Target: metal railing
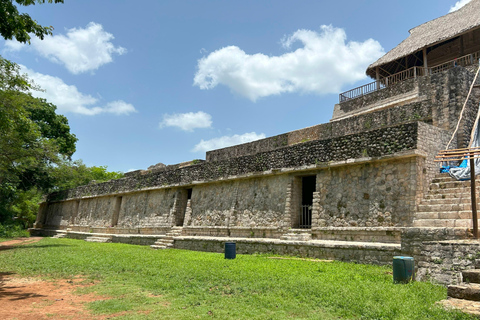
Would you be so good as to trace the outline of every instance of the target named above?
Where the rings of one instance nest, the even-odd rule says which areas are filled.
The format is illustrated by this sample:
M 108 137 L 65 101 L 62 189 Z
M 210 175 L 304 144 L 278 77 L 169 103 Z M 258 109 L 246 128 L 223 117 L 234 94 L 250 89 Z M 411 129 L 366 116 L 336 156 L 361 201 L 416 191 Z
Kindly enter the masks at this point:
M 480 52 L 475 52 L 475 53 L 464 56 L 430 68 L 418 67 L 413 67 L 408 69 L 381 79 L 347 91 L 340 94 L 339 99 L 340 103 L 366 95 L 383 89 L 403 81 L 410 79 L 415 79 L 421 76 L 430 75 L 441 72 L 459 66 L 467 66 L 477 64 L 480 58 Z
M 301 207 L 301 211 L 299 219 L 299 228 L 303 228 L 306 229 L 311 228 L 312 216 L 312 205 L 302 205 Z

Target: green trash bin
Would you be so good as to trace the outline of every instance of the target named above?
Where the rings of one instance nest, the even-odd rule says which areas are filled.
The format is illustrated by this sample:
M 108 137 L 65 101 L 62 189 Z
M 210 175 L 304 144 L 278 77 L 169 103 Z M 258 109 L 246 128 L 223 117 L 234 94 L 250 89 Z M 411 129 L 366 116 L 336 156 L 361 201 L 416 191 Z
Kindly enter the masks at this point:
M 413 280 L 414 274 L 414 258 L 406 256 L 393 256 L 393 279 L 394 283 L 407 283 Z

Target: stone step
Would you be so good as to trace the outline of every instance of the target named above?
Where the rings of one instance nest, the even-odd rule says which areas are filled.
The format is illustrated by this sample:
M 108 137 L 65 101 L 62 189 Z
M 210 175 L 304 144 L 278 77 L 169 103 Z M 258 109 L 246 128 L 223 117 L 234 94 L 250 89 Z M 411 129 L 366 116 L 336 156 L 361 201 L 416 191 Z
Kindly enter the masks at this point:
M 467 180 L 461 181 L 457 180 L 449 175 L 448 173 L 446 176 L 435 176 L 432 180 L 433 183 L 437 183 L 448 182 L 455 181 L 464 182 L 468 182 L 471 180 Z M 480 181 L 480 177 L 477 176 L 476 179 L 476 181 Z
M 437 204 L 433 205 L 423 204 L 423 203 L 418 205 L 417 211 L 420 212 L 436 212 L 457 211 L 466 211 L 471 210 L 471 204 L 469 203 L 455 204 Z
M 437 219 L 455 219 L 453 220 L 462 219 L 471 219 L 472 217 L 472 212 L 471 210 L 468 210 L 464 211 L 454 211 L 432 212 L 418 212 L 414 215 L 416 220 Z
M 433 183 L 433 181 L 430 185 L 429 190 L 432 191 L 440 190 L 457 189 L 463 190 L 464 189 L 470 189 L 470 181 L 448 181 L 450 182 Z
M 66 234 L 64 233 L 59 233 L 51 237 L 54 238 L 65 238 L 66 236 Z
M 424 205 L 453 205 L 466 204 L 470 204 L 471 202 L 470 195 L 463 197 L 455 197 L 444 198 L 440 197 L 434 198 L 426 198 L 419 204 Z
M 158 245 L 155 244 L 150 246 L 152 249 L 167 249 L 167 247 L 163 245 Z
M 472 223 L 472 219 L 420 219 L 418 220 L 414 220 L 413 223 L 413 227 L 422 227 L 451 228 L 471 228 Z
M 461 283 L 463 284 L 456 285 L 452 285 L 448 286 L 447 293 L 449 297 L 459 299 L 469 300 L 476 301 L 480 301 L 480 284 L 476 283 Z
M 462 189 L 458 188 L 451 188 L 449 189 L 445 189 L 429 190 L 428 193 L 430 195 L 444 195 L 445 197 L 462 198 L 470 197 L 470 192 L 471 194 L 470 188 L 466 188 Z M 476 194 L 477 192 L 477 196 L 480 192 L 480 189 L 477 189 Z M 451 195 L 454 194 L 456 195 Z
M 468 283 L 479 283 L 480 285 L 480 269 L 474 269 L 470 270 L 463 270 L 462 272 L 463 282 Z
M 462 192 L 451 192 L 443 193 L 440 191 L 433 193 L 429 192 L 425 197 L 425 200 L 434 199 L 470 199 L 470 190 Z
M 285 234 L 280 237 L 281 240 L 302 241 L 308 241 L 312 239 L 311 233 L 307 233 L 303 232 L 304 233 L 289 233 Z
M 110 242 L 112 241 L 111 237 L 92 236 L 91 236 L 86 238 L 85 241 L 89 242 L 106 243 Z
M 443 306 L 444 308 L 448 310 L 457 309 L 464 313 L 466 313 L 478 317 L 476 318 L 480 318 L 480 302 L 476 301 L 452 298 L 449 297 L 448 299 L 440 301 L 439 304 Z

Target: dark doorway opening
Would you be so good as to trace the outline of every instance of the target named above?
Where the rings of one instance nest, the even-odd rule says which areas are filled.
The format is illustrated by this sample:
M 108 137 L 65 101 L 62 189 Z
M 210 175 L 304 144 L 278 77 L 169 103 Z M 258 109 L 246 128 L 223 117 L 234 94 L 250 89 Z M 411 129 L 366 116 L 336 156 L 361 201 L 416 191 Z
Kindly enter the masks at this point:
M 299 228 L 311 228 L 312 220 L 313 193 L 316 191 L 316 176 L 306 176 L 302 178 L 302 199 L 300 216 L 299 223 Z

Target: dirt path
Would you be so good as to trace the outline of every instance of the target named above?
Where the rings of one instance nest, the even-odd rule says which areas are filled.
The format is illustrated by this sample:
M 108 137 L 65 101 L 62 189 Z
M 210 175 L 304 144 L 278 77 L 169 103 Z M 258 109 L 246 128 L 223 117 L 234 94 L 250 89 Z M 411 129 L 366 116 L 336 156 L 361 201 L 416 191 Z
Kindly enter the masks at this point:
M 83 320 L 96 319 L 107 319 L 114 316 L 95 316 L 85 309 L 84 304 L 92 301 L 101 300 L 102 298 L 92 293 L 81 295 L 72 294 L 76 289 L 85 285 L 80 283 L 82 279 L 49 281 L 32 278 L 21 278 L 9 273 L 0 273 L 0 319 L 9 320 L 16 320 L 71 319 L 79 319 Z
M 77 319 L 81 320 L 106 319 L 112 319 L 116 315 L 102 316 L 92 315 L 85 307 L 85 303 L 93 301 L 107 299 L 93 293 L 81 295 L 73 293 L 78 288 L 88 286 L 82 283 L 82 279 L 47 281 L 36 278 L 21 278 L 14 274 L 7 272 L 0 272 L 0 319 L 5 320 L 28 320 Z M 32 237 L 30 238 L 20 238 L 0 243 L 0 251 L 12 249 L 16 246 L 37 242 L 41 240 L 41 237 Z
M 1 242 L 0 243 L 0 251 L 1 249 L 2 251 L 2 247 L 6 247 L 10 248 L 13 246 L 18 245 L 29 244 L 37 242 L 41 240 L 43 238 L 41 237 L 32 237 L 26 238 L 17 238 L 12 240 Z M 3 248 L 4 251 L 6 249 L 4 248 Z

